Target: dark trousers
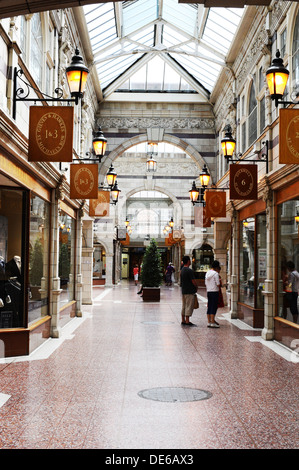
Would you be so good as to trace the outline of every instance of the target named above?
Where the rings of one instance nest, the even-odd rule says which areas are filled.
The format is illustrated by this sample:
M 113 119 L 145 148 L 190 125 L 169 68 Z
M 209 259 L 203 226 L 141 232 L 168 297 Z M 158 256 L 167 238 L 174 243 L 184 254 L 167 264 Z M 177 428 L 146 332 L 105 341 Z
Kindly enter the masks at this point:
M 216 315 L 218 304 L 219 291 L 215 291 L 210 292 L 207 292 L 208 305 L 207 308 L 207 315 Z
M 287 294 L 287 298 L 289 305 L 290 310 L 292 315 L 296 317 L 298 315 L 297 300 L 298 296 L 297 292 L 288 292 Z

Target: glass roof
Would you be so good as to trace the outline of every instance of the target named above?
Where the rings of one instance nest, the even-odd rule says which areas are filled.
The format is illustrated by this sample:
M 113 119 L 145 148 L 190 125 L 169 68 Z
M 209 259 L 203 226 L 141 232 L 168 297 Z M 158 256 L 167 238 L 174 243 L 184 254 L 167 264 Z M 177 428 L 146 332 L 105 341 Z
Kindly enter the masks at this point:
M 212 90 L 221 69 L 225 63 L 226 57 L 244 11 L 244 8 L 207 8 L 197 4 L 179 4 L 177 0 L 132 0 L 132 1 L 100 3 L 83 7 L 92 48 L 104 99 L 116 91 L 127 92 L 132 91 L 155 92 L 202 93 L 207 96 Z

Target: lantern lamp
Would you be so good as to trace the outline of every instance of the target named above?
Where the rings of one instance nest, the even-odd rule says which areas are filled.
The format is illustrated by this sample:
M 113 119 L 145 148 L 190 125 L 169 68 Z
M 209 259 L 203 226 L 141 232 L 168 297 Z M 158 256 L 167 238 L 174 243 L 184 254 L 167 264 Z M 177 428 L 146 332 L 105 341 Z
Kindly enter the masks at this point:
M 172 229 L 174 225 L 173 216 L 169 222 L 169 225 L 171 228 Z
M 87 78 L 89 71 L 83 62 L 82 56 L 80 56 L 79 49 L 76 47 L 75 54 L 72 58 L 72 62 L 66 69 L 66 74 L 71 96 L 75 98 L 77 105 L 78 103 L 78 99 L 83 97 L 86 85 Z
M 104 156 L 106 150 L 107 140 L 104 136 L 103 132 L 102 131 L 100 126 L 98 130 L 95 134 L 92 143 L 94 151 L 97 156 Z
M 190 191 L 189 192 L 190 199 L 193 205 L 198 201 L 199 193 L 199 191 L 195 184 L 195 181 L 193 181 L 192 187 Z
M 113 167 L 111 163 L 110 169 L 106 175 L 106 177 L 107 183 L 110 188 L 113 188 L 115 184 L 117 176 L 116 172 L 115 172 Z
M 208 186 L 210 179 L 210 175 L 206 166 L 206 164 L 205 164 L 202 170 L 202 171 L 199 176 L 200 182 L 202 186 L 204 188 Z
M 228 159 L 229 160 L 233 155 L 235 148 L 236 144 L 236 140 L 232 137 L 232 133 L 231 126 L 227 125 L 225 129 L 225 135 L 223 139 L 221 141 L 221 145 L 224 157 Z
M 155 159 L 154 159 L 152 155 L 147 159 L 146 166 L 146 168 L 148 172 L 155 172 L 157 169 L 157 163 Z
M 280 55 L 280 51 L 277 49 L 276 56 L 272 61 L 271 65 L 266 72 L 266 78 L 270 94 L 272 100 L 275 100 L 275 106 L 277 107 L 280 100 L 284 94 L 289 76 L 289 72 L 283 65 L 283 61 Z
M 115 183 L 111 190 L 111 195 L 112 203 L 116 204 L 118 202 L 119 194 L 121 191 L 118 187 L 117 181 L 115 181 Z

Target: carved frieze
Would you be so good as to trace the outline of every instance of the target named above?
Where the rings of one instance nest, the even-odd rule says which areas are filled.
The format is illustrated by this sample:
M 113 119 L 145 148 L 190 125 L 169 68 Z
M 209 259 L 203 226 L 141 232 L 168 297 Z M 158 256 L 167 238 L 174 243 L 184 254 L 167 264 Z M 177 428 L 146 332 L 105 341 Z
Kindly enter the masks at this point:
M 98 124 L 103 128 L 126 128 L 124 129 L 133 128 L 143 129 L 152 128 L 177 129 L 199 129 L 203 130 L 210 129 L 214 129 L 214 120 L 207 118 L 174 118 L 152 117 L 108 117 L 106 118 L 102 117 L 97 120 Z

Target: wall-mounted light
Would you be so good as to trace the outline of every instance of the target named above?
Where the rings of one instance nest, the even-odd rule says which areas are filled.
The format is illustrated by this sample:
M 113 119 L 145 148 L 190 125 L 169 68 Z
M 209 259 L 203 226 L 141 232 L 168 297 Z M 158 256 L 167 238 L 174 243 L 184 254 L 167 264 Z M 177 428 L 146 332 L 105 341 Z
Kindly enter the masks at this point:
M 232 130 L 230 125 L 228 124 L 224 129 L 225 133 L 224 137 L 221 141 L 221 145 L 223 154 L 226 159 L 230 159 L 233 155 L 234 151 L 235 151 L 236 141 L 232 136 Z
M 204 164 L 202 171 L 199 176 L 200 182 L 202 187 L 205 188 L 208 186 L 210 179 L 210 175 L 206 166 L 206 164 Z
M 26 82 L 22 77 L 23 73 L 21 69 L 14 68 L 13 89 L 13 119 L 16 119 L 16 105 L 17 101 L 46 102 L 73 102 L 77 105 L 80 99 L 83 97 L 85 89 L 87 78 L 89 72 L 88 68 L 84 65 L 82 57 L 80 55 L 78 48 L 75 49 L 75 54 L 72 58 L 71 64 L 66 68 L 66 75 L 71 95 L 72 98 L 63 99 L 63 90 L 58 87 L 54 90 L 56 96 L 52 97 L 34 88 L 31 84 Z M 42 95 L 42 98 L 29 98 L 31 88 L 38 95 Z M 17 79 L 21 80 L 26 89 L 26 91 L 23 87 L 17 88 Z
M 112 203 L 116 205 L 117 201 L 118 203 L 119 195 L 121 191 L 118 187 L 117 181 L 115 179 L 115 183 L 114 185 L 111 189 L 111 197 Z
M 172 216 L 169 222 L 169 226 L 171 227 L 172 230 L 174 225 L 173 217 Z
M 106 179 L 107 183 L 111 190 L 114 186 L 116 181 L 117 176 L 116 171 L 115 173 L 112 163 L 109 169 L 109 170 L 106 175 Z
M 154 159 L 152 155 L 148 157 L 146 164 L 146 168 L 148 172 L 156 172 L 157 168 L 157 163 L 155 159 Z

